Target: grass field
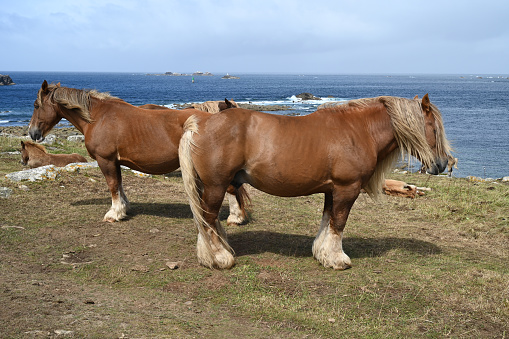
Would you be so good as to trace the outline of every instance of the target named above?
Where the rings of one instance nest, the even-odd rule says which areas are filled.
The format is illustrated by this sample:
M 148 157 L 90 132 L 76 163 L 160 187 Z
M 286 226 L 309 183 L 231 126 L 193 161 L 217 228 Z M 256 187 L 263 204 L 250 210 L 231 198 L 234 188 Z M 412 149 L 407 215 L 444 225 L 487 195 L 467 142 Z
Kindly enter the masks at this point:
M 0 198 L 0 337 L 5 338 L 87 337 L 92 338 L 359 338 L 404 337 L 509 338 L 509 185 L 505 183 L 478 182 L 414 174 L 392 174 L 392 178 L 433 189 L 424 196 L 413 199 L 386 197 L 375 203 L 363 193 L 355 203 L 345 230 L 344 247 L 354 266 L 343 272 L 323 268 L 312 256 L 311 247 L 320 223 L 323 195 L 294 198 L 273 197 L 251 188 L 250 222 L 242 226 L 225 226 L 237 260 L 233 269 L 223 271 L 211 270 L 198 265 L 195 253 L 196 232 L 178 172 L 166 177 L 141 178 L 124 171 L 124 188 L 131 202 L 130 219 L 110 225 L 101 221 L 112 201 L 99 168 L 63 174 L 53 182 L 11 182 L 4 175 L 22 169 L 19 155 L 5 153 L 19 148 L 19 139 L 0 137 L 0 186 L 12 189 L 10 198 Z M 57 145 L 49 151 L 86 154 L 83 144 L 66 142 Z M 226 202 L 220 216 L 224 220 L 229 213 Z

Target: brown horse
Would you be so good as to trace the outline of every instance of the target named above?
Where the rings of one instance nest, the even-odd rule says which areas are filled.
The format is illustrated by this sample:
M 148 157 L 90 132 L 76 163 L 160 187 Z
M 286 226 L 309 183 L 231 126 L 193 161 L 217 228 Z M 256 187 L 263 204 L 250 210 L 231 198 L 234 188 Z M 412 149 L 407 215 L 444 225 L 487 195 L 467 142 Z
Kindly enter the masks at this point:
M 25 166 L 29 166 L 30 168 L 34 168 L 47 165 L 54 165 L 58 167 L 62 167 L 67 165 L 67 164 L 79 162 L 87 162 L 86 158 L 76 153 L 68 154 L 52 154 L 48 153 L 44 146 L 39 144 L 34 143 L 29 141 L 21 141 L 21 164 Z
M 168 107 L 164 106 L 162 106 L 154 104 L 143 104 L 145 105 L 138 106 L 138 108 L 147 109 L 162 109 L 171 110 Z
M 204 103 L 196 104 L 191 105 L 191 108 L 197 109 L 203 111 L 211 113 L 217 113 L 223 110 L 230 108 L 237 108 L 239 107 L 237 103 L 236 102 L 232 100 L 227 100 L 226 97 L 224 101 L 205 101 Z
M 222 199 L 229 184 L 237 186 L 248 183 L 260 190 L 273 195 L 287 197 L 325 193 L 323 216 L 318 234 L 313 244 L 313 255 L 323 266 L 337 269 L 351 268 L 351 260 L 343 251 L 342 245 L 343 231 L 351 208 L 362 189 L 375 197 L 380 195 L 385 172 L 390 169 L 401 153 L 413 155 L 435 172 L 442 172 L 445 168 L 450 147 L 445 135 L 441 114 L 426 94 L 422 101 L 391 97 L 383 97 L 355 100 L 333 108 L 318 110 L 310 115 L 297 117 L 274 115 L 242 109 L 230 109 L 200 121 L 200 117 L 194 115 L 186 123 L 179 150 L 181 166 L 185 186 L 198 230 L 198 257 L 201 264 L 213 268 L 230 268 L 234 263 L 232 251 L 226 240 L 226 235 L 217 218 Z
M 118 98 L 92 90 L 83 90 L 52 85 L 44 81 L 35 100 L 34 109 L 29 128 L 29 134 L 34 141 L 42 141 L 49 131 L 63 118 L 72 123 L 85 137 L 85 145 L 90 156 L 96 160 L 106 179 L 112 198 L 112 206 L 103 219 L 110 222 L 119 221 L 127 216 L 128 200 L 123 190 L 120 165 L 123 165 L 139 171 L 151 174 L 166 174 L 179 168 L 178 145 L 183 132 L 183 124 L 193 113 L 198 119 L 206 120 L 212 114 L 192 109 L 185 110 L 157 109 L 144 109 L 133 106 Z M 245 214 L 244 205 L 246 193 L 243 188 L 235 188 L 231 186 L 228 193 L 235 193 L 235 199 L 230 199 L 230 210 L 229 223 L 240 223 L 244 221 Z
M 224 110 L 231 108 L 239 108 L 238 104 L 232 100 L 227 100 L 226 97 L 224 101 L 207 101 L 203 103 L 199 104 L 194 104 L 185 109 L 195 109 L 206 112 L 213 113 L 217 113 Z M 164 109 L 171 110 L 167 107 L 154 104 L 145 104 L 137 107 L 147 109 Z

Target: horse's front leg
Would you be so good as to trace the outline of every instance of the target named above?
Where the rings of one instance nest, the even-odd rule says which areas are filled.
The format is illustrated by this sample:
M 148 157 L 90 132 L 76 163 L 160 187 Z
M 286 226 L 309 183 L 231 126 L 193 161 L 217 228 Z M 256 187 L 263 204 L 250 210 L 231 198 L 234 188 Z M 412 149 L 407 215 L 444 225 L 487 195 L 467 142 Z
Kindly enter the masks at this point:
M 344 253 L 342 245 L 343 231 L 352 206 L 359 194 L 361 188 L 351 187 L 345 189 L 337 187 L 332 193 L 326 193 L 325 198 L 324 209 L 320 229 L 314 241 L 312 250 L 315 258 L 325 267 L 329 267 L 340 270 L 348 269 L 352 266 L 350 258 Z
M 98 156 L 97 160 L 100 168 L 105 178 L 112 197 L 112 205 L 109 211 L 105 215 L 103 220 L 107 222 L 112 222 L 119 221 L 126 218 L 129 202 L 124 192 L 122 185 L 121 169 L 119 164 L 109 160 L 100 158 Z
M 200 225 L 197 244 L 197 253 L 200 264 L 210 268 L 220 268 L 218 269 L 231 268 L 234 264 L 234 259 L 231 248 L 228 243 L 226 233 L 219 221 L 218 214 L 224 198 L 226 188 L 218 187 L 204 187 L 202 197 L 202 203 L 203 215 L 206 225 Z

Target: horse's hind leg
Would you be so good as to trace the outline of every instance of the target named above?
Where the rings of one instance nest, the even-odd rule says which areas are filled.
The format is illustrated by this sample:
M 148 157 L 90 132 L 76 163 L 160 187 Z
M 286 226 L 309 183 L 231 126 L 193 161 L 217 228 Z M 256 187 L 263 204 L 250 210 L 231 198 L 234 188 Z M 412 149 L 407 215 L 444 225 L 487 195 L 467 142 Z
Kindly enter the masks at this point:
M 325 195 L 324 210 L 320 229 L 313 243 L 313 256 L 325 267 L 330 267 L 334 269 L 343 270 L 352 267 L 350 258 L 344 253 L 342 245 L 343 231 L 351 208 L 359 193 L 358 189 L 346 190 L 341 190 L 335 189 L 333 193 L 329 193 Z
M 97 158 L 98 164 L 105 177 L 112 199 L 112 205 L 109 211 L 105 215 L 103 220 L 109 222 L 119 221 L 126 218 L 129 202 L 123 190 L 120 165 L 104 159 Z
M 246 213 L 244 209 L 245 205 L 243 202 L 242 207 L 236 194 L 242 194 L 237 192 L 237 189 L 233 185 L 229 185 L 227 190 L 227 194 L 229 205 L 229 209 L 230 213 L 227 219 L 227 225 L 240 225 L 246 222 Z M 240 199 L 244 199 L 241 196 Z
M 220 268 L 218 269 L 231 268 L 234 264 L 234 258 L 231 252 L 232 250 L 227 241 L 226 233 L 218 220 L 218 215 L 226 190 L 220 187 L 209 188 L 205 187 L 203 191 L 202 200 L 203 215 L 207 225 L 202 227 L 199 231 L 197 245 L 197 253 L 200 264 L 210 268 Z

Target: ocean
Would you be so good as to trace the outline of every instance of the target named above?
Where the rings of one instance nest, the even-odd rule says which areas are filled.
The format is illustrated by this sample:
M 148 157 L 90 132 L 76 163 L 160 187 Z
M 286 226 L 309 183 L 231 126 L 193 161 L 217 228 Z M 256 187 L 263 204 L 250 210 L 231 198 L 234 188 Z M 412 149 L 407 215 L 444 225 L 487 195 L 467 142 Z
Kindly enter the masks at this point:
M 240 79 L 222 79 L 223 73 L 212 76 L 194 76 L 194 84 L 190 76 L 170 76 L 133 73 L 16 72 L 0 71 L 11 76 L 16 86 L 0 86 L 0 126 L 27 126 L 30 120 L 37 92 L 43 81 L 60 82 L 64 86 L 108 92 L 134 105 L 140 105 L 150 103 L 174 107 L 173 105 L 214 100 L 232 99 L 240 103 L 251 103 L 261 105 L 286 105 L 292 107 L 289 111 L 270 112 L 276 114 L 304 115 L 315 111 L 317 106 L 328 101 L 338 101 L 385 95 L 411 98 L 429 93 L 431 101 L 441 110 L 447 135 L 455 150 L 454 155 L 459 159 L 458 168 L 452 173 L 457 177 L 475 176 L 483 178 L 498 178 L 509 175 L 509 79 L 507 75 L 338 75 L 258 74 L 233 74 Z M 301 102 L 294 96 L 307 91 L 322 100 Z M 64 120 L 59 126 L 69 125 Z

